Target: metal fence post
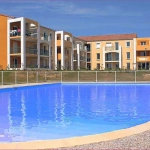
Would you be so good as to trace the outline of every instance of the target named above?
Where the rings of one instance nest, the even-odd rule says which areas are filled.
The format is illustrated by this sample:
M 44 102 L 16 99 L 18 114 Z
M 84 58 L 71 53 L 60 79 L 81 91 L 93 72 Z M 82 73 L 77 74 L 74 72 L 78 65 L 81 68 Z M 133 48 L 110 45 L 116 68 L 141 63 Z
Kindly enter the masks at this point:
M 36 83 L 38 83 L 38 71 L 36 74 Z
M 116 70 L 115 72 L 115 83 L 116 81 Z
M 135 83 L 136 81 L 136 69 L 135 71 Z
M 15 71 L 15 84 L 17 84 L 17 71 Z
M 45 83 L 46 81 L 46 71 L 45 73 Z
M 62 82 L 62 70 L 61 72 L 61 84 Z
M 97 81 L 97 70 L 96 72 L 96 83 Z
M 28 83 L 28 70 L 27 72 L 27 85 Z
M 78 72 L 78 83 L 79 81 L 79 70 Z
M 3 70 L 2 73 L 2 86 L 4 84 L 3 75 Z

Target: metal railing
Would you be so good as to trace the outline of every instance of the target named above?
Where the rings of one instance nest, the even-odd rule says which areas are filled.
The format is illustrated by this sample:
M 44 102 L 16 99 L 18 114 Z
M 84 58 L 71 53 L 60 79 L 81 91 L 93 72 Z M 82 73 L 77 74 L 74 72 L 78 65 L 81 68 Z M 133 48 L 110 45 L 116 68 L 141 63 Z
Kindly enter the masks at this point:
M 91 60 L 91 58 L 87 58 L 87 62 L 90 62 Z
M 18 30 L 10 30 L 10 37 L 17 36 L 21 36 L 21 32 L 20 29 Z
M 105 46 L 105 51 L 114 51 L 119 50 L 119 48 L 115 46 Z
M 21 53 L 21 48 L 20 47 L 16 47 L 16 48 L 11 47 L 10 50 L 10 54 Z
M 40 51 L 40 55 L 49 56 L 49 52 L 50 51 L 46 50 L 41 49 Z
M 41 34 L 41 40 L 50 41 L 50 37 L 47 35 Z
M 112 58 L 108 58 L 106 57 L 105 61 L 119 61 L 119 58 L 118 57 L 114 58 L 116 57 Z
M 37 31 L 27 30 L 26 31 L 26 36 L 28 37 L 37 38 Z
M 30 83 L 34 83 L 49 82 L 47 83 L 56 82 L 64 83 L 67 82 L 75 82 L 80 83 L 78 82 L 96 83 L 150 83 L 150 72 L 149 70 L 147 71 L 0 71 L 0 85 L 4 85 L 19 84 L 23 83 L 25 84 Z
M 36 48 L 32 48 L 26 47 L 26 54 L 37 54 L 37 49 Z

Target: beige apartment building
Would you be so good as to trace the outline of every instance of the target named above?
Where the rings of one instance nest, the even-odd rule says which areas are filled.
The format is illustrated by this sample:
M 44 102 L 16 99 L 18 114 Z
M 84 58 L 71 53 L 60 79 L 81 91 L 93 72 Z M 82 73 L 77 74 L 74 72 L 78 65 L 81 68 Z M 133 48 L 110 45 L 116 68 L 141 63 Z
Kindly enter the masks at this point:
M 117 34 L 115 35 L 94 36 L 84 36 L 79 38 L 83 39 L 87 41 L 87 67 L 89 70 L 93 70 L 98 69 L 98 70 L 111 69 L 134 69 L 135 65 L 134 67 L 134 38 L 138 37 L 137 36 L 136 34 Z
M 18 18 L 2 14 L 0 14 L 0 69 L 14 69 L 16 70 L 33 69 L 66 70 L 78 70 L 82 69 L 95 70 L 125 69 L 129 69 L 133 70 L 138 69 L 150 69 L 150 38 L 138 38 L 136 34 L 117 34 L 111 35 L 89 36 L 85 36 L 75 37 L 71 33 L 64 31 L 57 31 L 47 27 L 40 25 L 40 23 L 31 19 L 22 17 Z

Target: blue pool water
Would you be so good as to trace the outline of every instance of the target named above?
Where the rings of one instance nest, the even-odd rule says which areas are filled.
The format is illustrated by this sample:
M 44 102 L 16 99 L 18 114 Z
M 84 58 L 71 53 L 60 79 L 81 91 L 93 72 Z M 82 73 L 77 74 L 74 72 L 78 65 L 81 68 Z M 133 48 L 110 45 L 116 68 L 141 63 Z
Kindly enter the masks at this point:
M 62 84 L 54 84 L 50 85 L 46 85 L 29 87 L 24 87 L 0 90 L 0 142 L 26 141 L 37 140 L 55 139 L 96 134 L 122 129 L 130 127 L 150 121 L 150 85 L 131 84 Z

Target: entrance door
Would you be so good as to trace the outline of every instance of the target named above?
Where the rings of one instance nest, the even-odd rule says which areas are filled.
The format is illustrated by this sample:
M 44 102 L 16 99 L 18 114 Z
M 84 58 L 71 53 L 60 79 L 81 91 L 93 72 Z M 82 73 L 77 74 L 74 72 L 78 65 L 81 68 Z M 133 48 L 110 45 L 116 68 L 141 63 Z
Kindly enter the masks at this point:
M 17 42 L 13 42 L 13 53 L 18 53 L 18 47 Z

